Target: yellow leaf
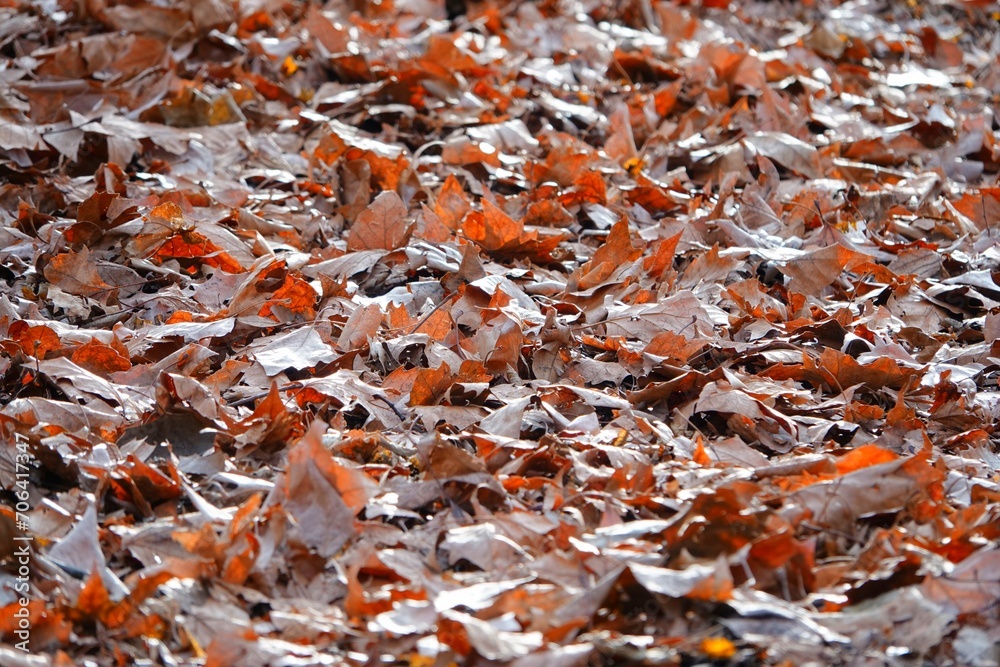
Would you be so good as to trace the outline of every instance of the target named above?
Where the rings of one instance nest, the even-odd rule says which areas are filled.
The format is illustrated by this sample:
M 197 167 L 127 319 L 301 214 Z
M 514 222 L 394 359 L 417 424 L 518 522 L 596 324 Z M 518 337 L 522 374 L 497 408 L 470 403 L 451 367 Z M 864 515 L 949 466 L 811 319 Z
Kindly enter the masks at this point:
M 723 637 L 707 637 L 701 641 L 701 651 L 708 657 L 714 659 L 728 659 L 734 656 L 737 650 L 735 645 L 729 640 Z

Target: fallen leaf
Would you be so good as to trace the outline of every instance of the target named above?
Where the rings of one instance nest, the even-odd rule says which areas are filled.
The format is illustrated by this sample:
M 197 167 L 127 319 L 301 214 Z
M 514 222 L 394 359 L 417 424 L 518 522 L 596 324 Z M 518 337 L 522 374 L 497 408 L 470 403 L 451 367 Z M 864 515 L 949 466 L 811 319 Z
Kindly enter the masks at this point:
M 275 500 L 279 498 L 295 525 L 295 533 L 307 547 L 315 549 L 323 558 L 332 557 L 356 532 L 354 518 L 374 493 L 376 486 L 364 473 L 346 467 L 336 462 L 322 445 L 321 438 L 326 426 L 317 419 L 306 435 L 288 453 L 288 468 L 282 483 L 271 495 Z
M 392 191 L 386 191 L 379 194 L 365 210 L 356 219 L 347 238 L 348 251 L 360 251 L 380 249 L 393 250 L 405 244 L 411 228 L 406 219 L 407 209 L 399 195 Z
M 782 270 L 791 280 L 789 287 L 798 292 L 809 295 L 817 295 L 845 272 L 868 261 L 869 257 L 838 244 L 835 244 L 806 253 L 787 263 Z
M 29 325 L 23 320 L 19 320 L 11 325 L 8 333 L 19 345 L 25 353 L 39 359 L 45 359 L 48 353 L 61 349 L 62 345 L 58 335 L 49 327 L 45 325 Z
M 273 376 L 289 368 L 301 370 L 334 360 L 337 356 L 331 346 L 324 342 L 313 327 L 299 327 L 289 332 L 270 337 L 256 343 L 253 348 L 253 358 L 262 365 L 268 376 Z
M 132 366 L 130 360 L 117 349 L 113 347 L 100 342 L 94 339 L 74 350 L 71 359 L 74 363 L 92 372 L 105 375 L 116 372 L 129 370 Z
M 639 584 L 651 592 L 675 598 L 689 597 L 695 599 L 723 601 L 728 599 L 733 583 L 727 567 L 722 566 L 718 563 L 710 565 L 689 565 L 682 570 L 643 565 L 632 563 L 629 568 Z
M 563 234 L 553 230 L 527 230 L 523 224 L 514 220 L 487 200 L 483 200 L 483 213 L 471 212 L 466 216 L 463 226 L 464 232 L 469 239 L 479 245 L 487 252 L 501 258 L 523 256 L 538 262 L 551 261 L 551 254 L 563 239 Z
M 113 288 L 105 282 L 98 273 L 96 267 L 91 259 L 89 250 L 85 247 L 79 252 L 70 251 L 54 256 L 44 270 L 44 274 L 47 280 L 69 293 L 80 296 L 96 298 L 101 301 L 106 301 L 110 298 Z
M 642 254 L 643 248 L 633 246 L 627 219 L 623 218 L 613 225 L 606 241 L 594 254 L 593 258 L 579 268 L 580 275 L 578 283 L 578 289 L 585 290 L 600 284 L 609 278 L 615 271 L 627 266 Z

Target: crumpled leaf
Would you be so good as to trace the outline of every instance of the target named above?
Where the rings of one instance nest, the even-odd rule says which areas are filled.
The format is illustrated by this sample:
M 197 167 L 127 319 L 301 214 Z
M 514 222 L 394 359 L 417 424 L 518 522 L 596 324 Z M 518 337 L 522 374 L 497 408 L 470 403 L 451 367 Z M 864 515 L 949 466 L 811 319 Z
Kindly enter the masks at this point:
M 280 502 L 294 522 L 294 535 L 324 558 L 332 557 L 356 532 L 354 517 L 375 493 L 376 485 L 364 473 L 339 464 L 322 445 L 322 435 L 326 426 L 317 419 L 307 434 L 289 451 L 287 471 L 282 484 L 276 486 L 269 499 L 269 503 Z
M 563 234 L 552 230 L 534 229 L 527 229 L 523 223 L 517 222 L 488 200 L 483 200 L 483 213 L 471 212 L 466 216 L 463 228 L 465 235 L 489 253 L 500 258 L 507 258 L 517 256 L 525 256 L 537 262 L 551 261 L 551 254 L 563 239 Z
M 108 299 L 113 288 L 104 281 L 98 273 L 96 267 L 90 257 L 89 250 L 85 247 L 78 252 L 68 251 L 53 257 L 50 263 L 45 267 L 44 272 L 45 278 L 68 293 L 80 296 L 96 298 L 103 301 Z

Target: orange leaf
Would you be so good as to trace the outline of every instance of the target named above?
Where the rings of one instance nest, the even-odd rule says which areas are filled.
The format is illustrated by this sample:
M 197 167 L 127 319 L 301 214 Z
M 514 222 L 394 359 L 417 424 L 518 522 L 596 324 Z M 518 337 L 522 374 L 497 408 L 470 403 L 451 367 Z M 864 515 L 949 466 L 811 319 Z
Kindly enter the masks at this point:
M 172 201 L 166 200 L 149 211 L 147 215 L 149 220 L 174 229 L 180 229 L 184 222 L 184 213 L 180 205 Z
M 716 243 L 707 253 L 700 253 L 685 270 L 679 284 L 685 287 L 693 287 L 702 282 L 723 284 L 727 275 L 740 264 L 740 260 L 730 257 L 722 257 L 719 253 L 719 248 Z
M 609 120 L 610 131 L 604 147 L 606 154 L 623 165 L 630 160 L 635 160 L 638 154 L 632 128 L 630 111 L 627 105 L 619 103 L 610 115 Z
M 78 597 L 76 606 L 77 610 L 89 616 L 96 616 L 110 605 L 110 598 L 98 572 L 94 571 L 89 576 L 85 584 Z
M 259 541 L 252 532 L 244 532 L 240 539 L 245 543 L 245 547 L 230 556 L 223 567 L 222 578 L 227 582 L 237 584 L 244 583 L 252 570 L 260 551 Z
M 170 315 L 165 322 L 165 324 L 171 324 L 187 322 L 194 322 L 194 315 L 189 311 L 176 311 Z
M 29 326 L 21 319 L 10 326 L 9 334 L 20 346 L 25 353 L 43 360 L 48 352 L 60 349 L 62 345 L 58 335 L 49 327 L 45 325 Z
M 532 225 L 543 227 L 564 228 L 569 227 L 576 222 L 576 217 L 564 208 L 558 199 L 542 199 L 528 205 L 523 222 L 527 225 Z
M 895 460 L 899 457 L 895 453 L 872 444 L 868 444 L 857 448 L 849 452 L 837 460 L 836 465 L 838 471 L 841 475 L 870 466 Z
M 252 432 L 254 444 L 268 452 L 278 447 L 284 447 L 289 440 L 299 436 L 302 432 L 301 422 L 297 414 L 289 411 L 283 401 L 277 384 L 272 382 L 268 395 L 256 407 L 253 413 L 248 417 L 235 425 L 234 430 L 240 433 Z
M 603 283 L 621 267 L 632 262 L 642 254 L 643 246 L 633 246 L 627 218 L 623 216 L 612 227 L 606 241 L 594 254 L 591 260 L 579 268 L 580 277 L 577 287 L 581 290 L 585 290 Z
M 381 384 L 382 390 L 390 397 L 395 398 L 409 392 L 412 388 L 413 384 L 420 369 L 416 368 L 408 368 L 399 366 L 385 377 Z
M 435 204 L 435 212 L 444 224 L 453 231 L 458 229 L 466 214 L 471 210 L 471 206 L 465 194 L 463 187 L 454 174 L 450 174 L 439 190 Z
M 47 280 L 61 289 L 71 294 L 88 297 L 107 297 L 112 288 L 99 276 L 94 262 L 90 257 L 89 250 L 85 247 L 79 252 L 71 251 L 54 256 L 44 270 L 44 275 Z
M 693 454 L 693 461 L 698 464 L 704 466 L 709 466 L 713 463 L 711 458 L 707 453 L 705 449 L 703 440 L 699 434 L 696 441 L 696 448 Z
M 443 309 L 439 309 L 430 315 L 415 329 L 414 333 L 426 334 L 436 341 L 443 341 L 454 331 L 454 323 L 450 313 Z
M 651 277 L 658 277 L 673 265 L 676 249 L 684 232 L 680 232 L 669 238 L 659 241 L 654 244 L 652 253 L 643 259 L 643 268 Z
M 663 331 L 655 336 L 642 352 L 647 354 L 663 358 L 674 363 L 686 363 L 691 356 L 704 348 L 707 343 L 703 340 L 689 340 L 682 335 L 669 331 Z
M 567 207 L 584 203 L 595 203 L 605 205 L 607 198 L 607 193 L 605 181 L 599 172 L 594 170 L 582 171 L 574 180 L 572 188 L 559 197 L 559 201 Z
M 434 405 L 449 387 L 455 382 L 446 364 L 443 364 L 434 369 L 424 368 L 419 369 L 414 380 L 410 393 L 409 406 L 421 405 Z
M 466 236 L 491 254 L 500 258 L 526 257 L 536 261 L 546 262 L 552 260 L 551 253 L 559 244 L 564 237 L 563 233 L 547 230 L 544 236 L 537 230 L 527 231 L 522 223 L 514 220 L 496 206 L 487 200 L 483 200 L 483 213 L 472 212 L 467 215 L 463 227 Z
M 202 259 L 204 263 L 222 270 L 228 273 L 240 273 L 244 271 L 243 267 L 231 256 L 201 234 L 188 230 L 175 234 L 162 243 L 154 254 L 154 258 L 160 261 L 171 259 Z
M 860 364 L 851 356 L 830 348 L 823 351 L 818 361 L 818 366 L 834 376 L 841 389 L 860 384 L 864 384 L 871 389 L 879 389 L 885 386 L 896 388 L 902 386 L 903 382 L 914 373 L 913 369 L 901 366 L 891 358 L 881 357 L 869 364 Z
M 282 284 L 258 312 L 261 317 L 277 317 L 272 311 L 272 306 L 279 306 L 308 319 L 315 317 L 315 305 L 318 296 L 310 284 L 301 278 L 292 274 L 287 274 Z
M 107 375 L 111 373 L 130 369 L 132 365 L 129 359 L 125 357 L 112 347 L 101 342 L 96 339 L 92 339 L 76 349 L 71 356 L 71 360 L 78 365 L 99 375 Z

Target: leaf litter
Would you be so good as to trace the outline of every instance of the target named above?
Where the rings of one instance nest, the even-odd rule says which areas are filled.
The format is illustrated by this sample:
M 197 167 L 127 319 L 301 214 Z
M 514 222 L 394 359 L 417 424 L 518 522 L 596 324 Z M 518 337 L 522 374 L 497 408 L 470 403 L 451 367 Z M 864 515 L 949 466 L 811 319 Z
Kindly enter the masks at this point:
M 12 548 L 1 546 L 0 661 L 5 665 L 368 665 L 997 664 L 1000 365 L 1000 303 L 996 120 L 996 14 L 977 2 L 529 2 L 211 3 L 8 3 L 0 9 L 0 342 L 2 545 L 30 537 L 33 562 L 23 603 Z M 20 451 L 31 454 L 26 512 L 16 509 L 19 489 Z M 17 611 L 31 618 L 30 656 L 17 648 Z

